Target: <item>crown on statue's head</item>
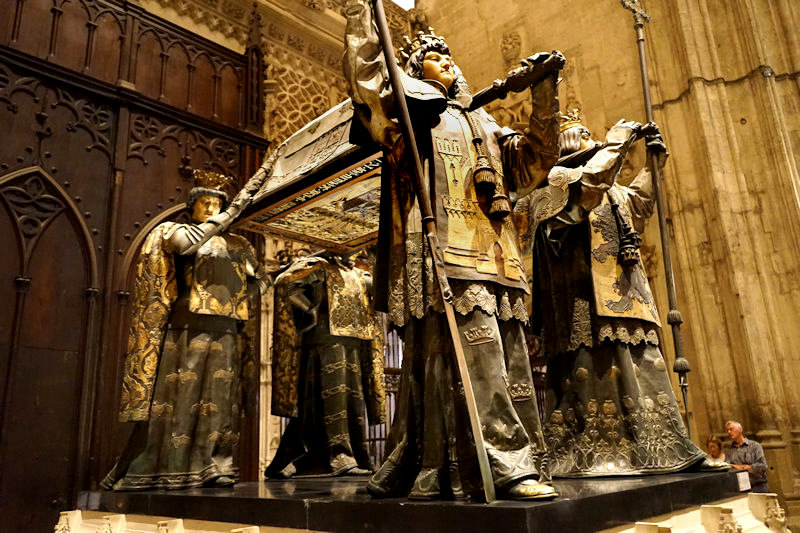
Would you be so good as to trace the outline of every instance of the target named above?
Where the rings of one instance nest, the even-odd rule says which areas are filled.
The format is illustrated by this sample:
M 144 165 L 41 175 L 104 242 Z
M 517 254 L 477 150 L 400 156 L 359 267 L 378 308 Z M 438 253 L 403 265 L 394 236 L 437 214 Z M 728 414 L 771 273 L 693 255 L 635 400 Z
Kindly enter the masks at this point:
M 235 187 L 235 178 L 212 171 L 200 169 L 193 169 L 192 173 L 195 186 L 190 190 L 187 202 L 187 205 L 190 209 L 199 196 L 208 195 L 215 196 L 221 198 L 225 203 L 236 192 Z
M 421 48 L 428 47 L 449 52 L 449 49 L 443 37 L 436 35 L 432 27 L 428 27 L 428 33 L 418 31 L 413 42 L 406 34 L 402 37 L 404 45 L 398 52 L 398 58 L 403 66 L 415 52 Z
M 226 175 L 211 171 L 199 169 L 193 169 L 194 187 L 201 187 L 206 189 L 217 190 L 222 192 L 226 192 L 234 186 L 234 178 Z
M 578 108 L 574 108 L 565 115 L 561 115 L 560 120 L 560 126 L 559 131 L 562 132 L 574 127 L 578 126 L 582 126 L 582 122 Z

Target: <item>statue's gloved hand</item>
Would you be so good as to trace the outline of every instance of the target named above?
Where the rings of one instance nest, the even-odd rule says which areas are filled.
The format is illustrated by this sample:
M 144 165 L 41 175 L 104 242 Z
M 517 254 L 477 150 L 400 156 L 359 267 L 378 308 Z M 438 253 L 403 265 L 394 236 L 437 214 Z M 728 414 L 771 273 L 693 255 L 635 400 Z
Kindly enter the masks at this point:
M 228 207 L 235 210 L 237 215 L 239 213 L 252 203 L 253 196 L 248 192 L 246 188 L 241 189 L 230 203 Z
M 624 119 L 620 119 L 608 132 L 606 135 L 606 141 L 609 143 L 627 142 L 631 137 L 636 138 L 642 128 L 642 124 L 635 121 L 628 121 Z
M 645 138 L 649 136 L 656 135 L 660 135 L 660 129 L 657 124 L 651 121 L 644 124 L 640 124 L 637 133 L 637 139 Z
M 658 164 L 660 168 L 663 168 L 669 155 L 667 148 L 660 133 L 653 134 L 645 135 L 645 139 L 647 150 L 657 154 Z
M 505 82 L 505 89 L 511 92 L 521 92 L 529 87 L 538 83 L 549 75 L 556 73 L 565 65 L 565 57 L 558 51 L 554 51 L 550 53 L 543 52 L 537 53 L 522 60 L 520 67 L 509 72 Z
M 557 50 L 553 50 L 551 53 L 541 52 L 534 54 L 526 58 L 521 61 L 522 66 L 531 69 L 535 68 L 549 73 L 556 72 L 562 69 L 565 64 L 566 60 L 562 53 Z

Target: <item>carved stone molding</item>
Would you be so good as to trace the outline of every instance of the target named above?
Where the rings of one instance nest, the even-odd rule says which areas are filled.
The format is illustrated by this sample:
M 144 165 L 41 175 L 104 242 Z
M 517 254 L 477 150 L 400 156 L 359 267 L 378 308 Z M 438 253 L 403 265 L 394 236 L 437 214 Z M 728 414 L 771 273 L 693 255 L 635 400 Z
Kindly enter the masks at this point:
M 207 27 L 210 31 L 218 32 L 227 38 L 233 39 L 243 47 L 247 44 L 248 29 L 246 16 L 248 12 L 247 3 L 239 0 L 145 0 L 141 3 L 146 9 L 149 4 L 155 3 L 163 8 L 172 10 L 182 16 L 187 16 L 195 23 Z
M 754 517 L 765 524 L 771 531 L 778 533 L 788 532 L 786 512 L 781 506 L 776 494 L 772 493 L 750 493 L 748 496 L 748 506 Z
M 520 60 L 521 46 L 522 41 L 519 32 L 515 31 L 509 31 L 502 36 L 500 44 L 500 49 L 505 66 L 509 68 L 513 66 Z
M 706 531 L 717 533 L 742 533 L 743 529 L 737 520 L 731 508 L 723 507 L 712 505 L 703 505 L 701 508 L 701 521 Z
M 297 130 L 335 105 L 347 98 L 347 83 L 341 74 L 321 70 L 307 57 L 281 46 L 267 44 L 268 81 L 267 100 L 267 130 L 269 139 L 274 142 L 280 142 Z

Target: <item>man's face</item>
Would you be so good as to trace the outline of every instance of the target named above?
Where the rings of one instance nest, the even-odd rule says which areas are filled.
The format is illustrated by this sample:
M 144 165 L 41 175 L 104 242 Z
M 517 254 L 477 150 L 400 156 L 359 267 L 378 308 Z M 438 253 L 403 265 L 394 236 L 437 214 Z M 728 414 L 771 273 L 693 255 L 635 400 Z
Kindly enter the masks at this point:
M 433 80 L 442 84 L 448 91 L 455 80 L 454 65 L 452 58 L 448 55 L 434 51 L 430 51 L 425 54 L 423 62 L 423 75 L 425 79 Z
M 726 427 L 726 431 L 729 437 L 732 441 L 736 441 L 742 434 L 742 430 L 737 425 L 733 424 L 728 424 Z
M 192 219 L 198 222 L 206 222 L 209 218 L 218 214 L 221 210 L 222 204 L 222 200 L 218 197 L 210 195 L 202 195 L 197 198 L 193 205 L 192 212 Z

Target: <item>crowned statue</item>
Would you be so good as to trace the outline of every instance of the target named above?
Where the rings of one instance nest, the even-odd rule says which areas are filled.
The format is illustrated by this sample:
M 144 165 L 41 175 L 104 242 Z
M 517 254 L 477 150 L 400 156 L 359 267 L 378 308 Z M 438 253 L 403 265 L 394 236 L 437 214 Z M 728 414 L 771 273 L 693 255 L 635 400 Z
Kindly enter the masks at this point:
M 461 497 L 475 493 L 481 482 L 460 379 L 455 369 L 453 343 L 443 311 L 443 301 L 423 231 L 424 222 L 412 185 L 413 160 L 399 128 L 397 98 L 406 99 L 428 181 L 421 186 L 430 189 L 444 268 L 452 290 L 457 326 L 470 376 L 493 483 L 501 497 L 513 499 L 553 498 L 556 491 L 546 483 L 545 449 L 535 397 L 524 331 L 529 320 L 524 301 L 530 282 L 522 264 L 517 232 L 511 216 L 511 195 L 525 195 L 543 181 L 557 159 L 558 111 L 556 77 L 565 60 L 558 52 L 535 55 L 523 62 L 533 102 L 530 125 L 523 134 L 500 126 L 482 109 L 470 110 L 472 94 L 444 39 L 430 31 L 407 40 L 400 59 L 404 95 L 394 95 L 377 35 L 372 9 L 366 0 L 350 0 L 345 9 L 347 20 L 344 70 L 357 117 L 387 155 L 381 185 L 382 204 L 376 270 L 376 309 L 386 311 L 393 326 L 401 329 L 405 343 L 398 405 L 387 443 L 388 457 L 367 485 L 372 496 L 406 495 L 421 499 Z
M 245 191 L 228 203 L 232 178 L 211 172 L 194 170 L 195 187 L 189 193 L 187 207 L 191 213 L 191 223 L 164 222 L 155 227 L 147 236 L 139 254 L 132 300 L 131 322 L 122 386 L 120 422 L 136 422 L 132 435 L 120 458 L 101 485 L 116 490 L 175 489 L 203 486 L 223 486 L 233 484 L 239 475 L 236 464 L 242 403 L 240 386 L 242 327 L 251 315 L 247 296 L 265 288 L 269 279 L 258 265 L 253 247 L 243 237 L 227 232 L 229 226 L 250 199 Z
M 550 455 L 553 475 L 570 477 L 662 473 L 682 470 L 702 463 L 706 455 L 688 438 L 667 373 L 658 333 L 661 323 L 639 250 L 644 221 L 652 214 L 654 205 L 651 169 L 644 167 L 627 187 L 617 181 L 625 160 L 637 140 L 645 138 L 648 149 L 659 153 L 658 163 L 663 166 L 667 152 L 656 125 L 619 120 L 608 132 L 604 142 L 594 141 L 575 110 L 562 118 L 558 143 L 561 157 L 549 174 L 546 182 L 514 206 L 528 227 L 523 239 L 530 243 L 533 261 L 533 302 L 532 325 L 547 359 L 547 384 L 544 435 Z

